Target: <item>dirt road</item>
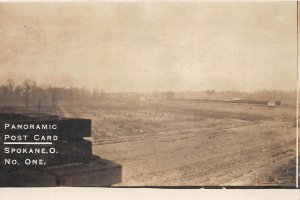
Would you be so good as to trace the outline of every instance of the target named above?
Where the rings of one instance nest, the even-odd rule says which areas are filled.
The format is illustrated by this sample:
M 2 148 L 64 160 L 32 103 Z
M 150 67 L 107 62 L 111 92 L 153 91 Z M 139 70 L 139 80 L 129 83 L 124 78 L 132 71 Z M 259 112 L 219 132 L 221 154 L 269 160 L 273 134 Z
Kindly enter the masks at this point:
M 294 109 L 282 107 L 276 108 L 269 108 L 261 106 L 209 103 L 165 102 L 137 102 L 133 103 L 123 102 L 102 102 L 84 106 L 61 105 L 61 109 L 64 116 L 90 118 L 93 124 L 93 153 L 123 165 L 123 186 L 181 186 L 208 185 L 237 186 L 277 185 L 280 183 L 288 185 L 295 185 L 295 179 L 290 174 L 288 164 L 295 156 L 295 144 Z M 280 168 L 288 170 L 285 175 L 274 179 L 274 172 Z

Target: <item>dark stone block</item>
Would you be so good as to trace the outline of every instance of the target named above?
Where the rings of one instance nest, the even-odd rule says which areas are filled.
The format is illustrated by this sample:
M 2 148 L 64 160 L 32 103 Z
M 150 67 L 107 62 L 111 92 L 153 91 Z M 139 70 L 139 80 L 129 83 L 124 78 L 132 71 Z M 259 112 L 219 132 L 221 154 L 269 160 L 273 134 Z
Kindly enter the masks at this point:
M 62 166 L 49 168 L 53 174 L 56 174 L 59 179 L 58 183 L 61 186 L 69 186 L 73 187 L 78 186 L 83 186 L 87 187 L 96 186 L 109 186 L 118 183 L 122 183 L 122 166 L 111 161 L 102 159 L 98 157 L 93 161 L 89 163 L 77 165 Z
M 48 187 L 52 187 L 57 186 L 57 180 L 58 180 L 55 174 L 52 174 L 47 171 L 43 170 L 42 171 L 36 170 L 33 171 L 29 170 L 19 170 L 9 173 L 0 173 L 0 186 L 5 187 L 43 187 L 47 186 Z
M 59 116 L 36 113 L 19 114 L 15 113 L 0 113 L 0 149 L 1 153 L 0 162 L 0 186 L 9 187 L 18 187 L 69 186 L 108 186 L 122 182 L 122 166 L 110 161 L 101 159 L 100 157 L 92 155 L 92 143 L 81 138 L 91 136 L 91 120 L 85 119 L 59 118 Z M 25 165 L 24 160 L 26 159 L 35 160 L 42 159 L 45 165 Z M 5 147 L 14 148 L 21 148 L 22 152 L 19 154 L 11 152 L 7 154 L 3 151 Z M 15 165 L 4 165 L 4 158 L 18 159 L 19 164 Z M 42 150 L 43 147 L 49 154 L 34 153 L 24 153 L 23 149 L 27 149 L 28 152 L 32 149 L 36 150 L 35 148 Z M 5 124 L 14 125 L 21 125 L 13 129 L 8 127 L 5 130 Z M 47 125 L 47 129 L 37 129 L 37 125 Z M 35 135 L 41 138 L 41 136 L 50 136 L 43 140 L 35 139 Z M 50 154 L 50 148 L 54 148 L 58 153 Z M 5 138 L 4 135 L 14 136 Z M 57 135 L 57 140 L 53 138 Z M 23 126 L 28 125 L 27 129 Z
M 41 187 L 45 186 L 49 187 L 54 186 L 109 186 L 118 183 L 122 182 L 122 166 L 115 163 L 111 161 L 101 159 L 101 158 L 95 156 L 94 160 L 88 163 L 83 163 L 69 164 L 57 166 L 49 167 L 44 169 L 38 170 L 19 170 L 9 173 L 0 173 L 0 185 L 3 187 Z
M 5 154 L 3 153 L 3 157 L 1 156 L 0 170 L 9 171 L 19 169 L 29 169 L 44 168 L 50 166 L 66 164 L 73 163 L 78 163 L 83 162 L 81 163 L 89 162 L 92 158 L 92 144 L 90 141 L 83 140 L 76 142 L 60 141 L 51 145 L 3 145 L 5 146 L 0 145 L 0 151 L 4 152 L 4 147 L 14 148 L 20 150 L 27 149 L 27 154 L 21 153 L 13 153 Z M 25 159 L 30 159 L 32 160 L 37 159 L 41 159 L 47 164 L 43 165 L 27 165 L 24 163 Z M 4 159 L 15 159 L 19 161 L 19 165 L 4 165 Z M 47 154 L 35 153 L 31 153 L 30 150 L 34 150 L 36 148 L 41 151 L 43 147 L 48 152 Z M 59 153 L 50 153 L 50 148 L 55 151 Z
M 51 118 L 43 119 L 45 118 L 30 119 L 28 118 L 24 120 L 22 119 L 11 120 L 7 119 L 8 120 L 0 120 L 0 124 L 1 138 L 3 142 L 3 135 L 7 134 L 12 135 L 29 135 L 31 142 L 32 138 L 35 134 L 44 135 L 57 135 L 59 140 L 72 140 L 84 137 L 91 137 L 91 119 L 62 118 Z M 10 128 L 12 125 L 19 125 L 23 128 L 15 129 Z M 43 125 L 47 126 L 47 129 L 37 129 L 38 125 L 41 128 L 42 124 Z M 5 129 L 5 124 L 11 125 Z M 52 128 L 57 127 L 56 130 Z M 26 129 L 23 127 L 28 127 Z

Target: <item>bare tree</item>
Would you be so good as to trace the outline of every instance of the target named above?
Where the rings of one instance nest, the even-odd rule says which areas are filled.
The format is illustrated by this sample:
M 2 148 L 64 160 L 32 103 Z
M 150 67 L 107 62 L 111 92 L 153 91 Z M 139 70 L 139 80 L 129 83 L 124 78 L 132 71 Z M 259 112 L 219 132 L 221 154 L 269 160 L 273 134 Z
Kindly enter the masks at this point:
M 52 105 L 53 109 L 56 109 L 57 108 L 57 104 L 59 99 L 59 89 L 53 88 L 52 89 Z
M 7 84 L 9 95 L 13 95 L 14 91 L 14 87 L 15 85 L 13 80 L 12 79 L 8 79 L 7 82 Z
M 29 79 L 28 81 L 27 79 L 24 84 L 25 88 L 25 92 L 26 104 L 27 109 L 29 105 L 29 97 L 31 88 L 30 83 Z

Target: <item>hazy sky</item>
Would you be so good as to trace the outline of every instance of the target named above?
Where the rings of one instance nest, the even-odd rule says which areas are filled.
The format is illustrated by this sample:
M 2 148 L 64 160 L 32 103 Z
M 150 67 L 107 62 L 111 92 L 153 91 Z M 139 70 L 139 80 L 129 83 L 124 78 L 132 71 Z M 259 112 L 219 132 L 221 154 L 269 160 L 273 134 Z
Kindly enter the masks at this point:
M 34 80 L 41 84 L 50 84 L 58 86 L 76 86 L 92 88 L 96 87 L 111 91 L 187 90 L 192 91 L 209 89 L 222 90 L 237 90 L 250 91 L 264 89 L 296 89 L 296 2 L 240 3 L 236 2 L 224 3 L 133 3 L 70 3 L 0 3 L 0 82 L 5 82 L 8 78 L 12 78 L 19 82 L 29 79 Z

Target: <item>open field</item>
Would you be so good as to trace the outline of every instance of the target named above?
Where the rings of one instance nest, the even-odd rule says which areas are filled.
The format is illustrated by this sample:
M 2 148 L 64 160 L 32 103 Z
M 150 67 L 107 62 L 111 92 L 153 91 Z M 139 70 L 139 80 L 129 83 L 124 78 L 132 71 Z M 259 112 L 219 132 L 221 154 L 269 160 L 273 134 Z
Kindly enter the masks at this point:
M 60 104 L 61 112 L 65 117 L 79 117 L 92 119 L 93 127 L 93 153 L 123 165 L 123 179 L 122 186 L 201 186 L 208 185 L 237 186 L 295 185 L 294 171 L 296 167 L 292 164 L 295 157 L 295 107 L 282 107 L 269 108 L 265 106 L 228 103 L 210 103 L 182 101 L 104 101 L 89 103 L 84 106 Z

